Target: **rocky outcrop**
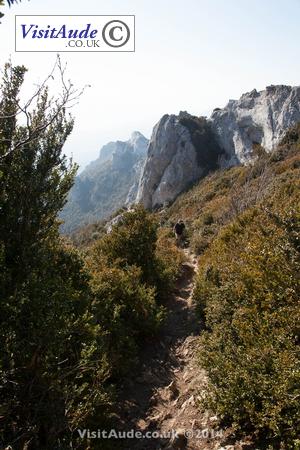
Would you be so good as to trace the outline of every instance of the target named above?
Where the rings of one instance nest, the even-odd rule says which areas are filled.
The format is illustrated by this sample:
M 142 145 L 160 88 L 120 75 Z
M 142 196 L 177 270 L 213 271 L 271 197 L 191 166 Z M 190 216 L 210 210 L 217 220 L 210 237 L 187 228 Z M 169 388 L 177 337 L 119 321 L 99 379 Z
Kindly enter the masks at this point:
M 139 179 L 146 156 L 148 141 L 142 134 L 137 131 L 133 133 L 128 141 L 121 141 L 111 142 L 102 147 L 98 159 L 89 164 L 86 168 L 80 175 L 76 177 L 74 185 L 70 192 L 67 204 L 61 213 L 61 217 L 64 222 L 62 229 L 63 232 L 68 233 L 83 225 L 95 222 L 102 219 L 106 219 L 114 212 L 125 204 L 131 191 L 132 198 L 135 198 Z
M 201 178 L 209 171 L 221 167 L 247 163 L 254 158 L 253 149 L 254 144 L 259 144 L 269 152 L 275 148 L 288 129 L 300 121 L 300 87 L 281 86 L 268 86 L 264 91 L 259 92 L 255 90 L 245 94 L 238 100 L 230 100 L 224 109 L 216 108 L 207 122 L 202 118 L 197 118 L 181 112 L 178 116 L 165 114 L 154 128 L 148 150 L 146 161 L 139 184 L 136 201 L 143 203 L 148 209 L 167 204 L 175 199 L 177 195 L 185 190 L 194 182 Z
M 125 206 L 128 206 L 134 203 L 135 203 L 137 196 L 139 185 L 140 179 L 143 169 L 145 162 L 145 160 L 146 152 L 143 157 L 138 160 L 134 165 L 133 168 L 134 173 L 133 178 L 134 180 L 132 186 L 131 186 L 126 198 Z
M 217 158 L 221 151 L 212 134 L 209 125 L 204 118 L 197 118 L 185 112 L 181 112 L 178 116 L 174 115 L 164 115 L 153 130 L 152 136 L 149 144 L 146 161 L 140 181 L 136 201 L 143 203 L 146 208 L 153 208 L 157 206 L 164 205 L 171 201 L 180 193 L 186 189 L 193 183 L 206 173 L 208 169 L 216 166 Z M 208 147 L 211 151 L 208 156 L 207 152 Z
M 228 157 L 228 164 L 245 163 L 250 161 L 253 156 L 252 151 L 254 143 L 260 144 L 268 152 L 272 151 L 278 144 L 288 129 L 300 121 L 300 87 L 295 87 L 279 85 L 277 86 L 269 86 L 263 91 L 259 92 L 255 90 L 245 94 L 238 100 L 230 100 L 224 109 L 215 109 L 210 118 L 212 128 L 220 145 L 225 151 Z

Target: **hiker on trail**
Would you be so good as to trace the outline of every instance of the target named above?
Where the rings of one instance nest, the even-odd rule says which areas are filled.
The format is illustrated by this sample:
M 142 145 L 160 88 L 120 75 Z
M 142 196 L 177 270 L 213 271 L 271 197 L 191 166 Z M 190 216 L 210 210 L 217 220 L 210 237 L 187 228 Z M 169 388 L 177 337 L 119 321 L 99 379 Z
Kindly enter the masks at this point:
M 176 240 L 176 243 L 179 247 L 180 246 L 183 244 L 184 240 L 184 235 L 185 225 L 183 221 L 184 220 L 180 220 L 175 224 L 174 228 L 174 232 Z

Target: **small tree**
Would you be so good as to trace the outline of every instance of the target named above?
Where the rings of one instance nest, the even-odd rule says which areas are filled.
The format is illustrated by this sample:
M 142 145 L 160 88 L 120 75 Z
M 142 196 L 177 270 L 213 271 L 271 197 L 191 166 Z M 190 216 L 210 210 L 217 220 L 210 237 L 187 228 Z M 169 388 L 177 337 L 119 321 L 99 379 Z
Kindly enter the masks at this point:
M 66 82 L 64 75 L 65 71 L 58 58 L 54 68 L 48 77 L 34 93 L 28 101 L 21 105 L 19 94 L 27 70 L 22 66 L 13 67 L 11 63 L 5 65 L 0 94 L 0 235 L 5 244 L 5 253 L 7 266 L 11 271 L 13 279 L 21 281 L 31 267 L 37 255 L 36 250 L 41 242 L 49 236 L 56 226 L 56 216 L 65 204 L 67 194 L 73 182 L 76 166 L 67 160 L 62 153 L 63 145 L 73 129 L 73 120 L 65 111 L 81 93 L 74 89 L 70 82 Z M 58 98 L 50 98 L 47 82 L 55 76 L 57 71 L 61 81 L 62 91 Z
M 73 120 L 66 112 L 80 94 L 65 78 L 65 70 L 58 59 L 52 72 L 26 103 L 21 103 L 20 92 L 26 70 L 23 66 L 13 67 L 11 63 L 6 64 L 0 91 L 0 290 L 1 294 L 0 311 L 0 370 L 1 414 L 0 435 L 4 445 L 10 444 L 16 449 L 38 449 L 69 448 L 73 439 L 73 448 L 78 448 L 72 434 L 79 425 L 88 427 L 95 415 L 99 421 L 108 399 L 104 385 L 109 373 L 102 331 L 99 325 L 94 325 L 90 307 L 89 277 L 78 254 L 59 239 L 57 214 L 64 205 L 77 167 L 67 160 L 61 150 L 73 127 Z M 61 82 L 61 93 L 55 98 L 49 97 L 48 81 L 58 76 Z

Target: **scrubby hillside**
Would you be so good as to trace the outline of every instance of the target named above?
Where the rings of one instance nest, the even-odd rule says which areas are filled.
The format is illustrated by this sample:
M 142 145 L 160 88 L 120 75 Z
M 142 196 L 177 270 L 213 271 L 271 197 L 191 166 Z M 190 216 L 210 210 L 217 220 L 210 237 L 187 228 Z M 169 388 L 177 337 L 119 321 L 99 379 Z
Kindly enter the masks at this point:
M 157 128 L 147 157 L 159 163 L 168 154 L 163 170 L 154 178 L 152 170 L 142 179 L 153 192 L 144 191 L 151 207 L 162 204 L 153 193 L 167 194 L 167 180 L 181 176 L 181 188 L 166 198 L 170 202 L 193 182 L 198 184 L 175 200 L 172 206 L 152 212 L 140 205 L 120 210 L 110 223 L 90 224 L 79 232 L 73 242 L 60 234 L 59 214 L 65 206 L 77 168 L 63 155 L 63 147 L 73 128 L 74 122 L 67 112 L 77 95 L 72 83 L 63 81 L 64 72 L 58 59 L 56 68 L 25 103 L 19 104 L 26 68 L 5 64 L 0 92 L 0 447 L 14 450 L 96 450 L 172 448 L 178 450 L 214 450 L 247 449 L 287 450 L 300 448 L 300 352 L 300 293 L 300 125 L 290 129 L 278 147 L 274 149 L 286 128 L 299 117 L 299 88 L 274 87 L 261 94 L 253 92 L 215 114 L 224 131 L 235 112 L 228 144 L 240 133 L 239 147 L 250 164 L 214 171 L 221 163 L 224 148 L 212 141 L 212 123 L 189 116 L 166 116 Z M 74 222 L 69 223 L 71 229 L 83 219 L 79 212 L 91 213 L 91 221 L 116 210 L 125 200 L 130 183 L 134 193 L 146 146 L 146 139 L 136 134 L 129 142 L 118 142 L 105 148 L 97 164 L 91 166 L 77 181 Z M 89 431 L 133 429 L 156 431 L 153 440 L 123 441 L 89 437 Z M 172 225 L 179 219 L 185 220 L 187 233 L 184 250 L 176 246 Z M 46 85 L 50 78 L 62 81 L 61 92 L 53 100 Z M 172 439 L 160 437 L 159 431 L 179 431 Z M 187 181 L 185 175 L 194 164 L 196 171 Z M 276 99 L 280 101 L 273 118 L 271 113 Z M 190 159 L 182 171 L 188 147 Z M 258 98 L 264 99 L 263 115 Z M 263 120 L 253 127 L 254 118 Z M 278 128 L 272 121 L 278 115 Z M 247 108 L 253 111 L 249 120 Z
M 162 219 L 170 224 L 174 223 L 179 218 L 183 218 L 188 224 L 188 232 L 192 248 L 197 254 L 201 254 L 215 237 L 223 226 L 231 222 L 238 214 L 251 207 L 258 204 L 277 190 L 281 189 L 285 186 L 294 186 L 299 178 L 299 147 L 298 138 L 300 126 L 297 126 L 287 133 L 281 144 L 273 154 L 267 154 L 261 146 L 255 146 L 253 150 L 256 161 L 250 165 L 234 167 L 216 171 L 202 180 L 190 190 L 178 197 L 170 207 L 160 212 Z
M 300 406 L 299 399 L 300 359 L 299 347 L 300 293 L 299 275 L 300 269 L 300 212 L 299 208 L 300 188 L 300 125 L 289 131 L 273 155 L 266 155 L 261 147 L 256 148 L 257 160 L 251 166 L 233 168 L 217 172 L 203 180 L 190 191 L 178 198 L 170 209 L 161 213 L 167 227 L 179 217 L 186 219 L 192 248 L 199 254 L 199 266 L 194 297 L 198 310 L 199 320 L 204 320 L 207 329 L 200 334 L 199 349 L 199 370 L 205 368 L 209 377 L 209 388 L 204 396 L 202 405 L 216 412 L 222 424 L 231 424 L 237 430 L 255 435 L 260 442 L 259 449 L 269 444 L 271 448 L 298 448 L 300 431 L 298 414 Z

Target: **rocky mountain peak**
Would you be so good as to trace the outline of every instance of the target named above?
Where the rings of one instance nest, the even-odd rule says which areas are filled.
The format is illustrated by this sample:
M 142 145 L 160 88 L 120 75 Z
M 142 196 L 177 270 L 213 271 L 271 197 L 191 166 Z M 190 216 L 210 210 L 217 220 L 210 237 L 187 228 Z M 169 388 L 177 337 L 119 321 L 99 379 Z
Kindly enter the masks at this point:
M 132 146 L 133 151 L 139 154 L 146 154 L 147 148 L 149 141 L 143 134 L 138 131 L 134 131 L 131 135 L 131 136 L 128 142 L 128 145 Z
M 142 140 L 147 140 L 143 134 L 141 132 L 137 131 L 133 131 L 130 138 L 130 140 L 133 144 L 135 141 Z
M 210 118 L 195 117 L 183 110 L 177 115 L 164 115 L 154 128 L 148 150 L 146 161 L 140 181 L 136 201 L 142 203 L 148 208 L 166 204 L 175 199 L 178 194 L 185 190 L 194 182 L 205 175 L 209 170 L 213 170 L 220 166 L 228 166 L 247 163 L 253 159 L 253 144 L 259 144 L 269 152 L 275 148 L 284 135 L 288 128 L 300 122 L 300 87 L 294 87 L 282 85 L 270 86 L 260 92 L 255 89 L 242 95 L 239 100 L 230 100 L 224 108 L 215 108 Z
M 212 114 L 210 119 L 213 130 L 217 138 L 219 143 L 224 149 L 228 157 L 230 164 L 241 163 L 246 163 L 251 161 L 253 144 L 257 143 L 263 146 L 266 151 L 272 151 L 276 146 L 284 135 L 286 130 L 300 121 L 300 87 L 294 87 L 282 85 L 270 85 L 264 90 L 259 92 L 255 89 L 248 93 L 243 94 L 239 100 L 230 100 L 224 109 L 217 108 Z
M 148 149 L 147 157 L 140 182 L 136 201 L 143 203 L 145 207 L 150 208 L 166 204 L 171 201 L 180 193 L 211 169 L 216 168 L 218 157 L 222 152 L 211 131 L 210 125 L 205 118 L 198 118 L 185 112 L 180 112 L 179 115 L 164 115 L 154 128 Z

